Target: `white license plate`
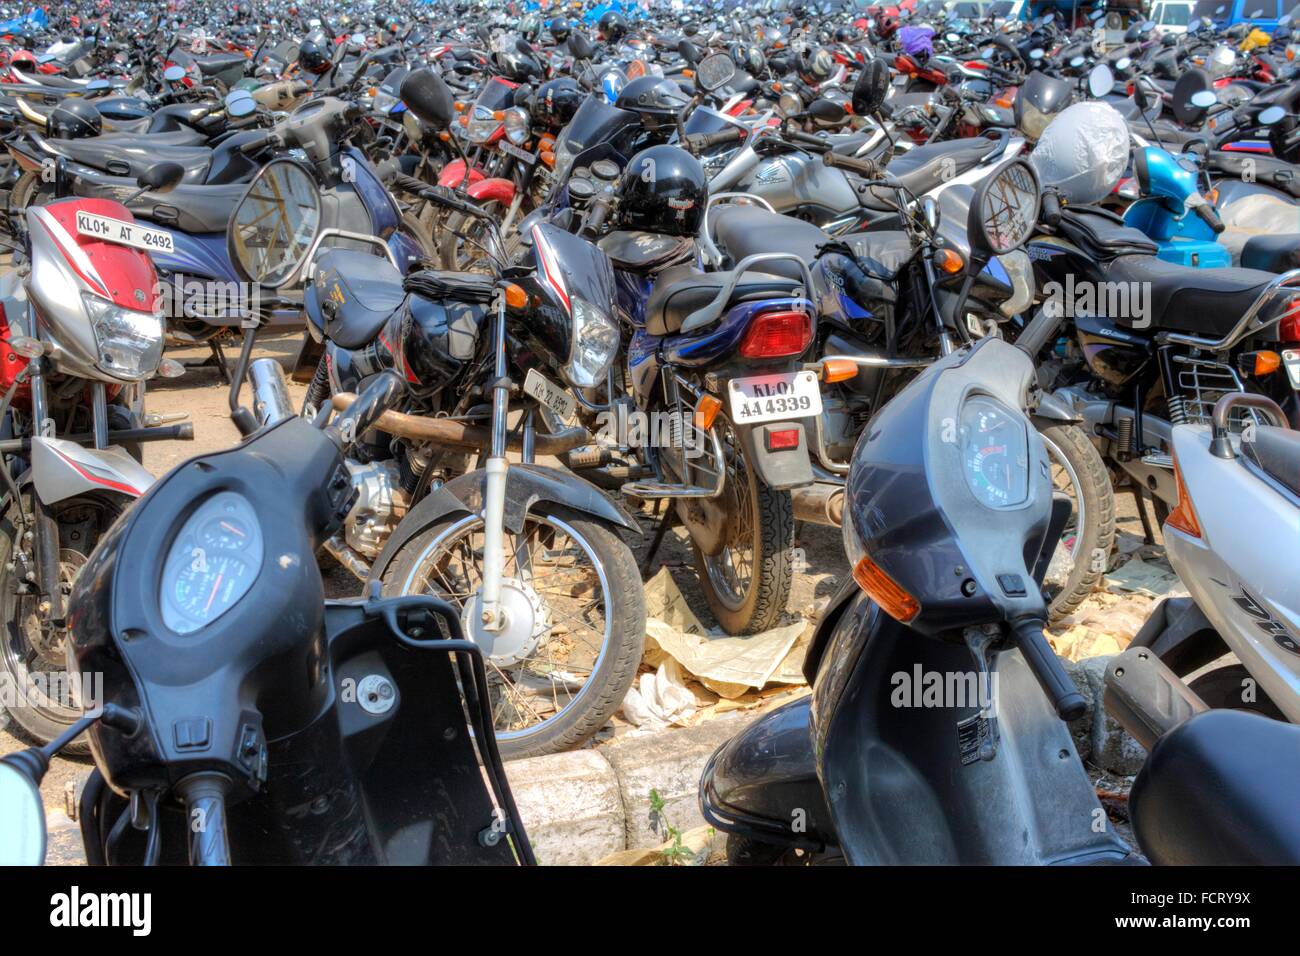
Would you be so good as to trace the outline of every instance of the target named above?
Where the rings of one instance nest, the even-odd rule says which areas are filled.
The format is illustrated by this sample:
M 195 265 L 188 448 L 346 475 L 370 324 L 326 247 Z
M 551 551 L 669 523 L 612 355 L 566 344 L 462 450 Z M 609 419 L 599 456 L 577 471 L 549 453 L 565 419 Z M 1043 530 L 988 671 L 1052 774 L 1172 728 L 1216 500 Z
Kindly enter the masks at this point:
M 1285 350 L 1281 353 L 1283 362 L 1293 389 L 1300 390 L 1300 350 Z
M 523 388 L 524 392 L 548 407 L 566 422 L 572 420 L 576 413 L 576 401 L 566 389 L 552 382 L 535 369 L 528 369 Z
M 537 159 L 535 155 L 507 141 L 503 140 L 498 144 L 506 153 L 527 164 L 531 165 L 535 163 Z
M 79 211 L 76 216 L 76 229 L 79 234 L 117 244 L 129 246 L 153 252 L 163 252 L 170 253 L 174 251 L 174 244 L 172 234 L 166 231 L 154 229 L 112 218 Z
M 776 420 L 800 418 L 821 415 L 822 409 L 819 382 L 815 373 L 810 370 L 790 373 L 781 373 L 735 379 L 728 383 L 729 403 L 732 421 L 738 424 L 750 424 Z

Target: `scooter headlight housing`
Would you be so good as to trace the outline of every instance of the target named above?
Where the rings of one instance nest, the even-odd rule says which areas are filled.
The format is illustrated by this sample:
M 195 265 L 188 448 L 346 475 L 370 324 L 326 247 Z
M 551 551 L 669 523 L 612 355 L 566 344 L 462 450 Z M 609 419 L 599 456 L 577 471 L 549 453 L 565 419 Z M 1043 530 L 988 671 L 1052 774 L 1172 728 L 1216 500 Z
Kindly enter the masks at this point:
M 576 297 L 572 298 L 573 335 L 569 360 L 563 371 L 570 384 L 578 388 L 590 388 L 600 384 L 618 352 L 620 341 L 619 329 L 604 312 L 585 300 Z

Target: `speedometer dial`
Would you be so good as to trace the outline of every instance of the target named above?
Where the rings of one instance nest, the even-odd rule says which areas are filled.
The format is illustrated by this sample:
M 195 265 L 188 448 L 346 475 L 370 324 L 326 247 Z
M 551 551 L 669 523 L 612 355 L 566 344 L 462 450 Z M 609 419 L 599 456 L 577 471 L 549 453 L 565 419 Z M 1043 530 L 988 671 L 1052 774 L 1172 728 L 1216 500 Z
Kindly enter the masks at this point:
M 256 578 L 262 562 L 262 540 L 260 528 L 248 500 L 233 492 L 221 492 L 205 502 L 184 524 L 173 543 L 164 565 L 160 602 L 164 623 L 176 633 L 188 634 L 214 621 L 237 603 L 248 592 Z
M 1028 496 L 1028 459 L 1027 436 L 1023 421 L 995 400 L 981 395 L 968 400 L 962 410 L 960 433 L 964 477 L 969 488 L 978 501 L 988 507 L 998 509 L 1020 505 Z

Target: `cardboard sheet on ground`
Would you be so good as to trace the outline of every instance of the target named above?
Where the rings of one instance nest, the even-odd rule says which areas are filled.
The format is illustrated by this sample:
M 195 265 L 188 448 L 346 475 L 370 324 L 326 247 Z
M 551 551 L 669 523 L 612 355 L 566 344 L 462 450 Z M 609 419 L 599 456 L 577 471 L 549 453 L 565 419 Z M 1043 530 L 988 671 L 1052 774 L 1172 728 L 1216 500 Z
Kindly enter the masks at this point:
M 1105 584 L 1108 589 L 1144 594 L 1156 598 L 1187 594 L 1176 574 L 1165 568 L 1144 561 L 1139 558 L 1133 558 L 1105 576 Z
M 724 698 L 736 698 L 751 688 L 760 689 L 774 679 L 784 683 L 804 683 L 799 667 L 786 659 L 807 626 L 802 621 L 754 635 L 734 636 L 705 628 L 691 610 L 666 568 L 661 568 L 646 586 L 647 640 L 645 661 L 656 668 L 666 656 L 676 660 L 684 671 Z

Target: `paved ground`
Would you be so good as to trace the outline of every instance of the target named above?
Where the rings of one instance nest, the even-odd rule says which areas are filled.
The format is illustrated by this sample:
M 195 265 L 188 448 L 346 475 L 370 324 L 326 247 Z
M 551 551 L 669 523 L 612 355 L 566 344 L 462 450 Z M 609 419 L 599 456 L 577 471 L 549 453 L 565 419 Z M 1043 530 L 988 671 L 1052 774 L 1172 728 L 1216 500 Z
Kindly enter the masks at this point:
M 240 437 L 229 419 L 228 388 L 220 382 L 215 368 L 192 369 L 181 379 L 151 383 L 147 411 L 162 413 L 188 411 L 196 433 L 192 442 L 146 443 L 144 464 L 158 475 L 194 455 L 234 445 Z M 848 572 L 837 529 L 806 525 L 799 528 L 799 540 L 806 562 L 806 573 L 796 575 L 786 623 L 814 615 Z M 73 833 L 62 813 L 66 788 L 90 767 L 88 759 L 56 758 L 42 788 L 53 827 L 64 826 L 64 831 L 52 830 L 50 863 L 79 856 Z M 667 537 L 656 562 L 668 567 L 674 580 L 705 625 L 714 624 L 701 594 L 684 533 L 679 530 Z M 287 369 L 296 354 L 297 338 L 287 336 L 264 341 L 257 354 L 278 357 Z M 335 565 L 326 575 L 326 588 L 330 596 L 347 596 L 358 592 L 359 582 Z M 1141 530 L 1130 496 L 1119 499 L 1120 532 L 1140 537 Z M 0 729 L 0 755 L 31 744 L 12 728 Z M 205 358 L 204 350 L 169 351 L 168 355 L 185 361 Z M 290 394 L 296 406 L 302 400 L 304 387 L 290 383 Z M 637 550 L 640 559 L 654 526 L 645 516 L 646 540 Z M 613 732 L 600 735 L 604 739 L 614 736 Z M 235 357 L 233 348 L 229 356 L 232 365 Z

